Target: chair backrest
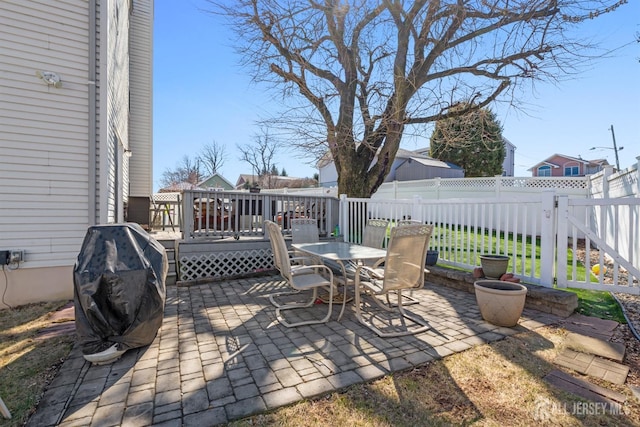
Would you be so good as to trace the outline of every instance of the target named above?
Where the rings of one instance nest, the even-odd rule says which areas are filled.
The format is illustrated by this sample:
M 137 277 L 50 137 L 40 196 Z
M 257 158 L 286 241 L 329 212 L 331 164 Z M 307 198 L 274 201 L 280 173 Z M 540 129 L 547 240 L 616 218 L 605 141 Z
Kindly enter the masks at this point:
M 285 240 L 280 230 L 280 226 L 273 221 L 265 220 L 264 223 L 271 243 L 272 251 L 274 258 L 274 264 L 284 278 L 290 281 L 291 277 L 291 266 L 288 252 Z
M 308 218 L 297 218 L 291 220 L 292 243 L 315 243 L 319 241 L 319 231 L 316 219 Z
M 404 220 L 399 220 L 396 225 L 397 226 L 409 225 L 416 224 L 421 224 L 421 222 L 417 220 L 406 219 Z
M 387 255 L 385 259 L 383 287 L 384 291 L 397 289 L 416 288 L 422 287 L 424 283 L 424 276 L 426 255 L 429 242 L 433 229 L 433 225 L 418 224 L 393 227 L 391 230 L 391 236 L 388 244 Z
M 383 248 L 384 243 L 386 236 L 387 229 L 389 222 L 388 220 L 378 219 L 369 219 L 366 224 L 364 229 L 363 236 L 362 245 L 380 249 Z

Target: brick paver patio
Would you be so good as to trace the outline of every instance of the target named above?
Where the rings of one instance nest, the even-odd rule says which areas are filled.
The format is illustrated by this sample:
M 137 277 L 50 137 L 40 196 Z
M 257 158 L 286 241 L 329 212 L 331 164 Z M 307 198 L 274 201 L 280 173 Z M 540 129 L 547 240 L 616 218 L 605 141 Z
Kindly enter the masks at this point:
M 559 321 L 558 317 L 526 309 L 517 328 L 501 328 L 482 321 L 473 294 L 429 284 L 412 295 L 422 302 L 407 308 L 429 321 L 432 329 L 419 335 L 387 339 L 381 338 L 355 320 L 352 307 L 348 307 L 341 321 L 337 321 L 339 306 L 335 307 L 332 321 L 325 324 L 286 328 L 278 323 L 267 295 L 286 289 L 278 276 L 266 276 L 185 287 L 168 287 L 164 321 L 154 342 L 149 346 L 128 351 L 117 362 L 107 365 L 92 365 L 84 360 L 79 349 L 75 348 L 46 392 L 30 422 L 29 426 L 120 426 L 207 426 L 220 424 L 381 377 L 392 372 L 404 370 L 477 345 L 502 339 L 507 335 Z M 302 315 L 310 315 L 327 307 L 313 307 Z

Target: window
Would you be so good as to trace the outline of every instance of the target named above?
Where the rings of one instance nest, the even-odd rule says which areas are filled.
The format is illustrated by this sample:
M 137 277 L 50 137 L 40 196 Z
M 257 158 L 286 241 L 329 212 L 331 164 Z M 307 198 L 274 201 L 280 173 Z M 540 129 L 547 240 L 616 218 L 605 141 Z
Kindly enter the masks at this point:
M 551 167 L 549 166 L 542 166 L 538 168 L 538 171 L 537 176 L 541 177 L 546 176 L 551 176 Z
M 564 170 L 564 176 L 578 176 L 579 174 L 579 167 L 577 166 L 572 166 L 568 167 L 565 167 Z

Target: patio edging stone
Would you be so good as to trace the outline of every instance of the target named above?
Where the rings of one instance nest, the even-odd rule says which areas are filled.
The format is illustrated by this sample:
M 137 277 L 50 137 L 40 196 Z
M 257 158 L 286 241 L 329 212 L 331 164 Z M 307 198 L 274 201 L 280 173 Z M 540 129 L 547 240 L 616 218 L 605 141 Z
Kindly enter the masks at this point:
M 577 295 L 571 292 L 532 284 L 521 283 L 528 288 L 525 307 L 543 312 L 548 313 L 562 317 L 567 317 L 571 315 L 578 306 L 578 299 Z M 437 265 L 426 268 L 430 272 L 426 274 L 425 280 L 434 284 L 440 285 L 464 291 L 471 293 L 475 293 L 474 286 L 474 282 L 479 279 L 474 278 L 472 273 L 438 266 Z

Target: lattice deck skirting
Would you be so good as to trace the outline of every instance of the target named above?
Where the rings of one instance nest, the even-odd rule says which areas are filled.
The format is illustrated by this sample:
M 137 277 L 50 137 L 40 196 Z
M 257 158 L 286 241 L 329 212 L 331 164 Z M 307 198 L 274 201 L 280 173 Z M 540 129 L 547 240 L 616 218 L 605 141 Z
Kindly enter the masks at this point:
M 217 279 L 222 279 L 236 277 L 274 269 L 271 248 L 269 242 L 260 241 L 236 243 L 228 242 L 210 243 L 206 245 L 199 245 L 179 244 L 179 268 L 178 273 L 180 281 L 189 281 L 208 278 Z

